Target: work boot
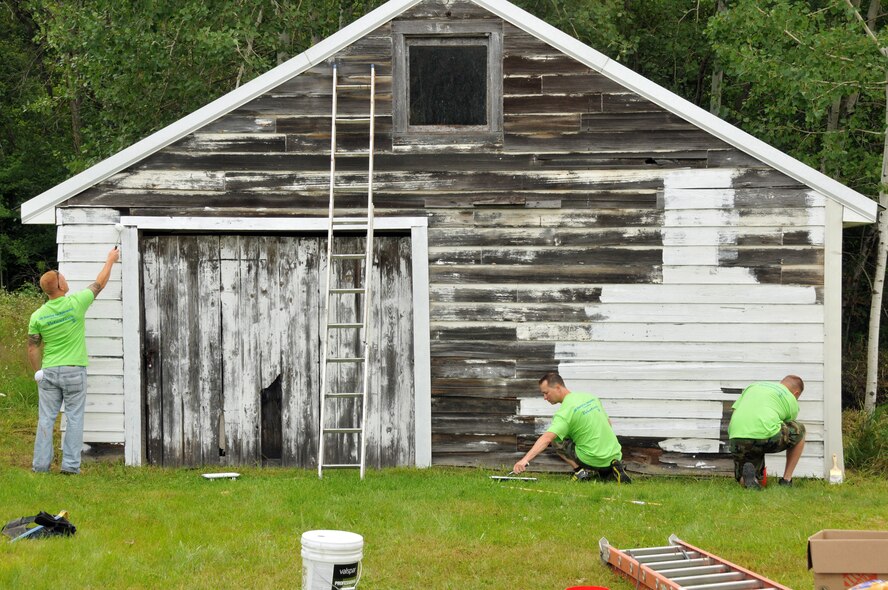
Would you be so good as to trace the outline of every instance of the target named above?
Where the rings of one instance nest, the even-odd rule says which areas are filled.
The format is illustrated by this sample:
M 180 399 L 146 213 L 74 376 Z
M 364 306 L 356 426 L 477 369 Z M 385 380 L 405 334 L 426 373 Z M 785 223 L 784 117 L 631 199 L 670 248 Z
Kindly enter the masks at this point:
M 743 464 L 741 482 L 744 488 L 749 489 L 755 489 L 760 490 L 761 486 L 756 476 L 755 468 L 751 462 L 747 462 Z
M 778 482 L 778 486 L 783 486 L 792 487 L 793 485 L 792 479 L 788 480 L 786 480 L 782 476 Z
M 626 472 L 622 463 L 620 460 L 614 460 L 611 464 L 611 468 L 615 479 L 618 484 L 631 484 L 632 480 Z
M 592 480 L 592 475 L 588 470 L 584 468 L 578 468 L 574 470 L 571 476 L 571 481 L 578 481 L 582 482 Z

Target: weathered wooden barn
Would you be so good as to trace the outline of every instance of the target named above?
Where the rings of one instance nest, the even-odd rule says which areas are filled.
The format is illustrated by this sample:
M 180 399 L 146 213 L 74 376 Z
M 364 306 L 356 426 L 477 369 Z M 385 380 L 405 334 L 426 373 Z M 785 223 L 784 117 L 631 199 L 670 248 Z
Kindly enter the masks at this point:
M 875 203 L 640 76 L 504 0 L 393 0 L 293 59 L 22 205 L 24 223 L 57 223 L 60 267 L 75 289 L 91 282 L 122 227 L 122 262 L 90 312 L 87 442 L 123 442 L 128 464 L 244 464 L 268 460 L 309 468 L 317 463 L 319 316 L 330 168 L 332 65 L 337 64 L 343 84 L 366 83 L 372 63 L 377 71 L 375 142 L 376 262 L 372 276 L 376 347 L 368 424 L 369 465 L 511 465 L 546 426 L 553 410 L 538 395 L 537 379 L 545 370 L 560 369 L 570 388 L 599 394 L 623 443 L 673 455 L 710 459 L 723 450 L 730 406 L 746 383 L 797 373 L 807 381 L 800 412 L 810 434 L 798 474 L 822 477 L 834 452 L 841 456 L 840 343 L 842 227 L 876 220 Z M 368 91 L 341 89 L 338 125 L 338 204 L 361 215 L 367 191 Z

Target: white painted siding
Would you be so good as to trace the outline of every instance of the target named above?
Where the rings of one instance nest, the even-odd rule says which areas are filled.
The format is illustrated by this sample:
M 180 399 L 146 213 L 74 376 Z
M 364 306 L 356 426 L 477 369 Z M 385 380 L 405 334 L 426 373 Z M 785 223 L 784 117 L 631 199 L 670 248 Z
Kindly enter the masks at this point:
M 90 307 L 86 316 L 86 340 L 90 361 L 87 384 L 87 402 L 84 426 L 84 443 L 124 443 L 123 374 L 123 352 L 121 264 L 115 264 L 108 285 Z M 118 232 L 114 226 L 120 221 L 118 212 L 111 209 L 72 209 L 58 209 L 58 226 L 57 233 L 59 270 L 67 279 L 72 292 L 86 288 L 94 281 L 106 259 L 108 252 L 118 243 Z
M 525 324 L 518 329 L 519 339 L 555 341 L 558 368 L 570 389 L 598 394 L 611 416 L 617 435 L 694 440 L 696 446 L 718 446 L 726 405 L 738 397 L 736 392 L 755 380 L 778 380 L 788 373 L 800 374 L 806 383 L 799 419 L 807 426 L 808 442 L 797 475 L 822 477 L 824 451 L 824 307 L 814 287 L 759 284 L 753 269 L 728 264 L 751 228 L 777 234 L 789 227 L 806 234 L 811 245 L 823 244 L 826 224 L 825 198 L 813 192 L 807 196 L 807 207 L 746 216 L 734 204 L 733 180 L 736 170 L 686 170 L 666 173 L 664 186 L 663 259 L 662 285 L 603 285 L 599 304 L 587 306 L 590 325 Z M 537 431 L 544 430 L 554 409 L 538 398 L 521 399 L 520 414 L 538 417 Z M 782 470 L 782 455 L 767 460 L 773 471 Z

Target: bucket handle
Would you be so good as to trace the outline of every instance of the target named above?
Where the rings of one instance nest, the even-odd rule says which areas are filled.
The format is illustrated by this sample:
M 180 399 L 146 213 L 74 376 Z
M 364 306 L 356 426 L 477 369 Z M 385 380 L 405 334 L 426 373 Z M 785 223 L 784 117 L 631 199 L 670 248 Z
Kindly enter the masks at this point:
M 344 587 L 337 590 L 356 590 L 358 584 L 361 578 L 363 569 L 363 565 L 362 561 L 358 561 L 358 570 L 354 585 L 350 587 Z

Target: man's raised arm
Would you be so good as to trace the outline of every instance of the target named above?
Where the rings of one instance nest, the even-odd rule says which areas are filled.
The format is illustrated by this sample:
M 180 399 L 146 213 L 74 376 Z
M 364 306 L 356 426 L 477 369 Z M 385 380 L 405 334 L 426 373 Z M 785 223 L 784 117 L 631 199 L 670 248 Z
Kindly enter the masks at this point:
M 118 248 L 116 247 L 109 252 L 105 263 L 94 282 L 88 288 L 93 291 L 95 297 L 97 297 L 107 284 L 110 277 L 111 271 L 114 264 L 119 258 L 120 253 Z

